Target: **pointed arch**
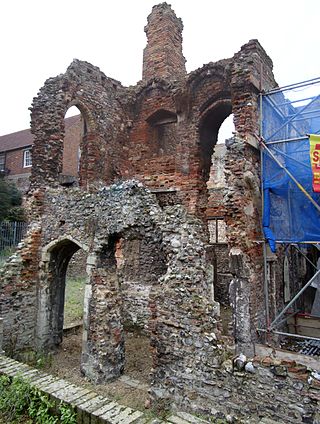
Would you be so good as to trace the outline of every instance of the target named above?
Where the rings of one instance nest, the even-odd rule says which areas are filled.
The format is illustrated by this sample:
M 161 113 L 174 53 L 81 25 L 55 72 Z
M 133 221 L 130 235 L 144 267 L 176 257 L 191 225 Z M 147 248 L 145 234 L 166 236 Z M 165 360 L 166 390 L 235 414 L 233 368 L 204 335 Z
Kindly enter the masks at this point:
M 39 351 L 50 349 L 60 344 L 62 340 L 64 316 L 64 307 L 66 274 L 69 263 L 72 257 L 78 250 L 83 249 L 87 254 L 89 250 L 88 246 L 68 235 L 64 235 L 52 241 L 42 248 L 41 259 L 39 276 L 40 284 L 38 291 L 37 333 L 37 343 Z

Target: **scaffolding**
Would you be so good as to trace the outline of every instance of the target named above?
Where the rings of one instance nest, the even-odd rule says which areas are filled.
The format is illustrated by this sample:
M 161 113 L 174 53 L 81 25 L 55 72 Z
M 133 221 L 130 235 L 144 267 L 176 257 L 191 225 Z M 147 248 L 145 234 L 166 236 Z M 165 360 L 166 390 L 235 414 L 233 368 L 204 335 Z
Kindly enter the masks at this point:
M 263 208 L 263 230 L 265 241 L 263 246 L 264 264 L 264 285 L 266 328 L 259 328 L 259 332 L 320 341 L 318 337 L 307 336 L 276 330 L 288 320 L 286 315 L 289 311 L 293 316 L 291 309 L 306 289 L 317 282 L 320 290 L 320 269 L 302 252 L 305 247 L 312 245 L 320 248 L 320 193 L 313 192 L 312 178 L 313 178 L 310 159 L 310 134 L 320 134 L 320 77 L 310 80 L 260 93 L 260 136 L 261 158 L 261 184 Z M 269 291 L 267 271 L 267 249 L 269 244 L 271 251 L 275 252 L 278 244 L 294 247 L 311 265 L 315 269 L 315 273 L 309 280 L 292 298 L 288 299 L 280 313 L 276 314 L 273 320 L 270 320 Z

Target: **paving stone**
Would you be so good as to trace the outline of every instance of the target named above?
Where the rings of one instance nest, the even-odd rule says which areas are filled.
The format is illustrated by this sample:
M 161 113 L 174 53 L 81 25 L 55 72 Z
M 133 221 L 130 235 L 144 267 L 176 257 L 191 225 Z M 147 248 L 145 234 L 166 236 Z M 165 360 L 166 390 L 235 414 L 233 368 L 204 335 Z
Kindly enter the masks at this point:
M 121 375 L 123 376 L 120 376 L 119 380 L 131 387 L 139 389 L 148 389 L 150 385 L 142 383 L 138 380 L 132 379 L 132 378 L 125 375 Z
M 128 416 L 132 411 L 132 409 L 118 404 L 106 412 L 104 413 L 99 417 L 101 421 L 110 424 L 117 423 L 121 422 L 121 418 L 124 418 Z
M 91 416 L 91 420 L 93 424 L 97 424 L 100 422 L 98 418 L 104 414 L 108 411 L 118 407 L 118 405 L 116 402 L 110 401 L 105 400 L 104 404 L 99 408 L 92 411 Z
M 85 393 L 83 397 L 78 398 L 73 401 L 73 403 L 76 405 L 74 406 L 80 407 L 87 404 L 92 400 L 98 396 L 97 393 L 88 390 L 88 393 Z
M 34 380 L 31 379 L 30 384 L 42 390 L 45 387 L 49 384 L 55 381 L 57 381 L 57 377 L 50 375 L 47 375 L 43 376 L 38 379 L 37 378 Z
M 13 364 L 11 366 L 10 364 L 7 368 L 3 368 L 1 372 L 2 372 L 12 377 L 18 377 L 24 373 L 24 371 L 30 370 L 29 369 L 29 367 L 23 365 L 19 365 Z
M 106 403 L 106 399 L 103 397 L 99 395 L 96 395 L 95 397 L 85 401 L 82 405 L 79 405 L 79 409 L 80 408 L 85 411 L 90 413 L 94 411 L 95 410 L 99 409 L 102 405 Z
M 185 412 L 177 412 L 175 415 L 180 418 L 185 420 L 187 423 L 196 424 L 207 423 L 208 421 L 203 420 L 205 419 L 201 419 L 190 414 Z
M 0 354 L 0 369 L 3 365 L 12 363 L 16 363 L 18 362 L 14 360 L 5 356 L 1 356 Z
M 176 424 L 185 424 L 190 423 L 190 421 L 186 421 L 186 420 L 177 416 L 173 415 L 174 416 L 170 416 L 167 420 L 169 423 Z
M 61 388 L 57 388 L 57 390 L 53 391 L 51 391 L 51 395 L 55 398 L 59 400 L 64 400 L 66 399 L 68 395 L 72 395 L 80 389 L 76 386 L 72 384 L 67 384 Z
M 71 385 L 71 383 L 67 383 L 67 382 L 63 380 L 56 379 L 51 381 L 50 382 L 49 380 L 47 385 L 45 382 L 40 384 L 39 386 L 41 389 L 42 390 L 50 394 L 54 393 L 54 392 L 59 390 L 63 388 L 65 388 L 69 385 Z
M 0 365 L 0 371 L 4 370 L 13 369 L 13 368 L 18 369 L 18 368 L 22 369 L 26 369 L 30 368 L 26 365 L 22 363 L 19 363 L 15 361 L 8 361 Z
M 142 418 L 144 415 L 142 412 L 138 411 L 133 411 L 129 416 L 121 418 L 122 420 L 123 421 L 119 421 L 118 420 L 119 424 L 137 424 L 138 422 L 147 422 L 145 418 L 144 421 L 142 421 Z M 141 421 L 139 421 L 140 419 Z
M 30 369 L 30 370 L 23 373 L 23 378 L 29 381 L 34 377 L 37 377 L 41 375 L 38 370 Z
M 91 393 L 94 395 L 96 394 L 87 389 L 83 389 L 78 387 L 76 391 L 73 392 L 75 393 L 68 393 L 64 399 L 61 399 L 68 403 L 76 404 L 77 403 L 81 403 L 81 402 L 84 398 L 87 399 L 90 392 Z
M 44 382 L 49 380 L 49 376 L 48 374 L 40 373 L 37 375 L 33 375 L 35 376 L 30 377 L 30 385 L 39 385 Z M 55 377 L 51 376 L 53 380 L 53 378 Z

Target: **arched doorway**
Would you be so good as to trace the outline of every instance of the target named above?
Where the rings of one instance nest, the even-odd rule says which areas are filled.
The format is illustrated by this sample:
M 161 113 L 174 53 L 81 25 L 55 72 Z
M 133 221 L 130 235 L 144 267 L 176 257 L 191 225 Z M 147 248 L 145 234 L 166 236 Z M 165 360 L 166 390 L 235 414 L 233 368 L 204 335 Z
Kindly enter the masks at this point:
M 203 116 L 200 126 L 200 144 L 201 148 L 203 177 L 206 184 L 207 192 L 207 208 L 206 213 L 209 235 L 209 250 L 212 263 L 212 282 L 214 295 L 214 299 L 220 303 L 221 307 L 221 316 L 224 334 L 229 334 L 229 328 L 231 328 L 232 316 L 229 295 L 229 286 L 232 279 L 229 269 L 229 253 L 226 235 L 225 211 L 224 198 L 227 193 L 226 176 L 225 170 L 227 150 L 226 142 L 234 135 L 235 129 L 233 122 L 233 118 L 231 102 L 227 100 L 223 100 L 213 105 L 209 109 Z
M 123 232 L 110 234 L 107 240 L 95 249 L 96 262 L 91 276 L 92 292 L 88 322 L 87 344 L 83 346 L 81 366 L 83 373 L 96 383 L 115 379 L 125 374 L 126 378 L 139 381 L 143 384 L 149 384 L 150 375 L 152 364 L 149 327 L 151 316 L 149 301 L 151 292 L 157 289 L 160 277 L 166 273 L 167 267 L 160 234 L 153 228 L 144 228 L 134 227 L 127 229 Z M 96 352 L 99 352 L 99 363 L 95 357 Z
M 40 276 L 40 285 L 38 293 L 37 341 L 38 350 L 48 352 L 61 344 L 63 337 L 66 287 L 66 277 L 69 263 L 74 254 L 81 249 L 85 256 L 88 251 L 88 247 L 68 236 L 52 241 L 43 249 Z

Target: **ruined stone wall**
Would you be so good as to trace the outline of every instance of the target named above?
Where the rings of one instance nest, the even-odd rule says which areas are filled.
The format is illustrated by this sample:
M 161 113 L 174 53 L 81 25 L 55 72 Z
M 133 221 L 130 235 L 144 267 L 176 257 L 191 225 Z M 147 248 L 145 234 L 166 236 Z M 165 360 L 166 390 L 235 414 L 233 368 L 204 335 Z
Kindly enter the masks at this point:
M 64 257 L 80 247 L 88 253 L 87 269 L 89 276 L 86 288 L 82 369 L 91 380 L 98 382 L 119 376 L 123 369 L 125 355 L 123 326 L 130 315 L 123 310 L 130 304 L 131 312 L 135 306 L 132 293 L 129 300 L 123 278 L 136 280 L 140 269 L 147 273 L 139 284 L 150 284 L 148 304 L 150 345 L 153 357 L 153 369 L 150 395 L 155 405 L 183 409 L 230 419 L 247 420 L 264 416 L 295 423 L 313 419 L 316 415 L 319 389 L 316 379 L 305 368 L 297 367 L 292 363 L 283 364 L 254 360 L 254 374 L 233 368 L 220 336 L 219 327 L 219 306 L 212 300 L 209 286 L 210 276 L 205 250 L 205 232 L 201 222 L 190 215 L 180 206 L 165 206 L 162 210 L 155 200 L 155 196 L 148 192 L 137 182 L 125 182 L 90 194 L 77 189 L 49 189 L 46 193 L 36 192 L 31 206 L 35 209 L 42 207 L 41 233 L 33 223 L 28 236 L 7 265 L 1 279 L 2 290 L 1 311 L 5 318 L 5 348 L 12 346 L 14 353 L 48 347 L 58 330 L 52 312 L 56 310 L 55 282 L 52 277 L 56 267 L 63 268 L 63 260 L 59 258 L 59 252 L 64 252 Z M 166 261 L 166 266 L 161 266 L 161 261 L 152 264 L 154 249 L 149 250 L 151 245 L 158 246 Z M 56 216 L 56 221 L 50 225 L 48 217 Z M 136 290 L 137 307 L 139 302 L 139 290 Z M 37 265 L 40 258 L 40 270 Z
M 41 228 L 36 222 L 29 226 L 28 236 L 20 243 L 16 252 L 4 265 L 1 271 L 0 280 L 1 287 L 0 306 L 0 313 L 4 320 L 4 348 L 7 354 L 25 358 L 34 351 L 36 347 L 35 334 L 35 325 L 37 318 L 38 306 L 37 302 L 38 264 L 40 257 L 39 253 L 41 242 Z
M 234 324 L 235 337 L 239 350 L 250 351 L 250 346 L 249 338 L 254 339 L 256 335 L 255 328 L 264 322 L 263 291 L 263 272 L 262 245 L 258 242 L 262 240 L 261 225 L 260 158 L 260 151 L 256 149 L 259 131 L 258 100 L 259 89 L 268 89 L 275 84 L 272 74 L 272 63 L 270 59 L 256 40 L 251 40 L 234 57 L 234 64 L 231 77 L 233 113 L 237 135 L 229 145 L 226 157 L 226 177 L 228 192 L 225 198 L 227 237 L 231 250 L 231 271 L 233 275 L 233 283 L 231 289 L 233 299 L 233 305 L 238 311 Z
M 158 278 L 166 273 L 166 264 L 161 241 L 155 232 L 149 234 L 142 238 L 133 234 L 129 239 L 121 239 L 121 261 L 119 266 L 120 278 L 120 288 L 122 293 L 123 307 L 123 320 L 125 328 L 133 328 L 148 333 L 150 317 L 149 300 L 150 293 L 154 286 L 158 284 Z
M 159 126 L 158 123 L 165 119 L 166 115 L 164 112 L 169 112 L 174 115 L 176 111 L 174 100 L 172 96 L 173 91 L 171 86 L 163 81 L 157 82 L 140 88 L 136 95 L 135 101 L 132 105 L 132 126 L 128 146 L 125 147 L 128 157 L 128 163 L 125 163 L 122 173 L 125 177 L 131 171 L 132 176 L 138 176 L 148 186 L 165 189 L 173 186 L 174 181 L 175 165 L 175 158 L 172 153 L 176 151 L 177 141 L 176 133 L 177 124 L 173 122 L 166 125 Z M 162 148 L 159 133 L 160 128 L 170 127 L 170 133 L 164 133 L 162 142 L 167 144 L 171 147 L 169 151 Z
M 181 83 L 170 83 L 160 80 L 142 86 L 138 86 L 135 101 L 132 105 L 132 110 L 131 114 L 133 121 L 129 134 L 129 144 L 124 148 L 128 160 L 123 162 L 122 175 L 126 177 L 130 176 L 140 180 L 148 187 L 159 192 L 175 191 L 175 195 L 171 195 L 173 202 L 178 203 L 182 202 L 192 213 L 202 214 L 204 206 L 199 200 L 199 161 L 196 156 L 196 125 L 187 119 L 188 109 L 188 104 L 183 104 L 183 95 L 181 91 Z
M 69 107 L 76 105 L 81 112 L 87 129 L 80 146 L 81 151 L 80 170 L 80 185 L 84 187 L 110 181 L 116 178 L 118 174 L 118 146 L 126 135 L 125 119 L 123 110 L 119 105 L 122 87 L 120 83 L 107 77 L 97 68 L 88 63 L 75 60 L 69 67 L 66 73 L 57 77 L 47 80 L 32 104 L 31 130 L 34 135 L 33 158 L 33 163 L 31 181 L 34 187 L 46 184 L 58 186 L 63 164 L 64 116 Z
M 63 132 L 62 117 L 66 109 L 72 104 L 77 104 L 86 122 L 87 132 L 81 145 L 80 185 L 95 187 L 121 179 L 136 178 L 153 190 L 171 191 L 171 203 L 182 204 L 192 213 L 203 219 L 210 213 L 223 216 L 226 220 L 228 249 L 235 249 L 236 256 L 243 256 L 241 270 L 237 265 L 233 270 L 235 284 L 244 295 L 236 295 L 238 288 L 233 292 L 237 299 L 243 299 L 243 317 L 236 326 L 240 332 L 236 337 L 240 344 L 241 336 L 246 338 L 245 347 L 255 339 L 255 327 L 264 320 L 262 289 L 263 274 L 261 246 L 256 242 L 261 240 L 260 225 L 261 195 L 259 189 L 259 153 L 257 149 L 258 126 L 258 94 L 260 87 L 267 88 L 275 84 L 272 75 L 272 63 L 258 42 L 252 39 L 233 58 L 206 65 L 185 77 L 179 74 L 175 81 L 159 78 L 143 81 L 135 87 L 126 89 L 116 82 L 105 77 L 99 69 L 83 62 L 74 62 L 64 75 L 48 81 L 34 101 L 32 116 L 36 159 L 32 180 L 34 186 L 44 182 L 57 185 L 62 165 L 61 161 Z M 212 156 L 220 125 L 230 113 L 234 113 L 234 122 L 237 135 L 229 144 L 224 159 L 227 191 L 220 190 L 208 196 L 207 182 L 209 178 Z M 227 274 L 223 284 L 229 285 Z
M 86 285 L 82 369 L 89 378 L 97 383 L 120 376 L 124 366 L 124 326 L 137 326 L 148 333 L 153 360 L 150 395 L 155 403 L 204 412 L 214 409 L 211 403 L 225 416 L 231 414 L 245 420 L 251 415 L 258 417 L 261 411 L 268 416 L 283 419 L 287 416 L 293 423 L 308 419 L 316 409 L 317 390 L 275 370 L 266 369 L 257 364 L 255 374 L 231 370 L 227 349 L 220 335 L 219 306 L 215 300 L 230 299 L 233 310 L 233 328 L 237 351 L 252 355 L 257 327 L 265 325 L 262 252 L 258 93 L 276 85 L 272 73 L 272 63 L 257 40 L 252 40 L 231 58 L 208 64 L 186 76 L 181 45 L 182 25 L 168 5 L 163 4 L 154 8 L 147 27 L 148 44 L 145 51 L 143 81 L 133 87 L 125 88 L 86 62 L 74 61 L 63 75 L 48 80 L 32 105 L 32 130 L 35 136 L 34 161 L 30 198 L 32 227 L 25 242 L 6 268 L 2 280 L 3 294 L 1 305 L 9 320 L 5 338 L 8 347 L 12 343 L 8 329 L 19 336 L 15 350 L 48 349 L 60 342 L 64 276 L 70 259 L 77 249 L 82 249 L 87 257 L 88 280 Z M 81 142 L 80 189 L 59 188 L 59 176 L 62 172 L 63 118 L 67 109 L 74 104 L 81 110 L 87 129 Z M 207 216 L 223 217 L 226 224 L 226 244 L 209 251 L 206 221 Z M 219 126 L 231 112 L 234 116 L 235 136 L 227 142 L 223 157 L 213 157 Z M 277 266 L 274 276 L 274 304 L 277 308 L 282 295 L 280 280 L 281 267 Z M 211 291 L 214 271 L 220 276 L 215 288 Z M 223 171 L 223 185 L 218 180 L 218 171 Z M 18 296 L 21 286 L 27 296 Z M 216 263 L 215 271 L 211 268 L 213 257 Z M 128 181 L 132 177 L 144 184 Z M 117 180 L 114 185 L 96 190 Z
M 207 380 L 203 381 L 199 397 L 189 400 L 185 398 L 183 404 L 184 409 L 191 410 L 197 405 L 197 411 L 203 416 L 207 415 L 222 419 L 228 422 L 250 423 L 254 424 L 261 421 L 262 417 L 281 423 L 318 423 L 320 419 L 319 409 L 320 399 L 320 384 L 319 379 L 315 378 L 316 373 L 310 370 L 305 366 L 296 364 L 293 360 L 276 361 L 269 357 L 260 358 L 256 357 L 247 368 L 252 372 L 233 368 L 231 360 L 226 360 L 215 373 L 211 373 Z
M 14 354 L 19 353 L 19 347 L 39 351 L 50 349 L 61 341 L 63 316 L 62 301 L 64 289 L 66 268 L 72 255 L 80 248 L 88 254 L 87 263 L 88 280 L 85 288 L 84 341 L 82 360 L 82 368 L 88 377 L 97 382 L 116 377 L 122 372 L 124 361 L 124 340 L 123 325 L 133 316 L 143 315 L 140 309 L 148 306 L 149 328 L 155 370 L 154 387 L 162 386 L 162 374 L 168 372 L 168 360 L 174 364 L 174 373 L 170 372 L 170 380 L 164 384 L 169 387 L 175 382 L 175 373 L 182 373 L 186 366 L 191 366 L 192 359 L 199 354 L 198 350 L 201 345 L 201 357 L 210 354 L 215 362 L 216 352 L 216 335 L 206 339 L 207 331 L 214 333 L 217 327 L 217 305 L 212 301 L 209 288 L 203 240 L 204 233 L 201 222 L 191 216 L 180 206 L 159 207 L 154 197 L 139 184 L 129 181 L 90 194 L 79 189 L 48 189 L 43 192 L 34 192 L 38 197 L 38 205 L 34 198 L 32 202 L 34 222 L 41 225 L 41 230 L 37 234 L 37 249 L 27 246 L 25 252 L 17 252 L 18 270 L 8 263 L 8 269 L 1 279 L 2 289 L 5 294 L 1 307 L 8 316 L 8 325 L 5 335 L 5 348 L 8 348 L 8 338 L 12 332 L 20 337 Z M 140 287 L 145 285 L 150 292 L 147 303 L 145 291 L 132 293 L 126 282 L 138 278 Z M 15 297 L 20 284 L 30 290 L 30 309 L 25 310 L 26 298 Z M 25 329 L 18 317 L 24 315 L 28 330 L 23 333 Z M 138 238 L 140 255 L 131 246 Z M 22 260 L 22 254 L 34 263 L 34 268 Z M 137 260 L 136 269 L 127 269 Z M 41 207 L 40 216 L 35 213 Z M 131 301 L 134 296 L 137 304 Z M 130 302 L 128 311 L 124 311 Z

